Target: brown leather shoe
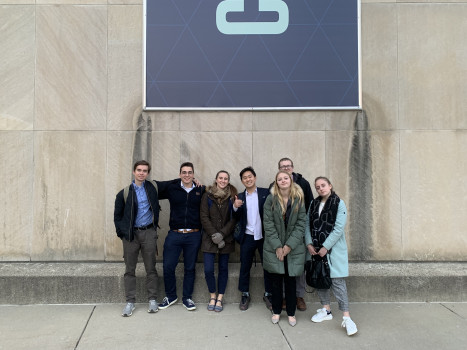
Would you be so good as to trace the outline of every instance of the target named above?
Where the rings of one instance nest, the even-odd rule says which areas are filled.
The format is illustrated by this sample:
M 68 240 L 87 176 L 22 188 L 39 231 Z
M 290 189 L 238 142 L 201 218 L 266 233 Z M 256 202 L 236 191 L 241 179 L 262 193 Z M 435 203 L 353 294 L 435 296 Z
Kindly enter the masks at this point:
M 306 304 L 303 298 L 301 297 L 297 297 L 297 309 L 301 311 L 305 311 L 307 308 Z
M 242 295 L 241 300 L 239 307 L 240 310 L 245 311 L 248 309 L 250 301 L 250 296 L 243 296 Z

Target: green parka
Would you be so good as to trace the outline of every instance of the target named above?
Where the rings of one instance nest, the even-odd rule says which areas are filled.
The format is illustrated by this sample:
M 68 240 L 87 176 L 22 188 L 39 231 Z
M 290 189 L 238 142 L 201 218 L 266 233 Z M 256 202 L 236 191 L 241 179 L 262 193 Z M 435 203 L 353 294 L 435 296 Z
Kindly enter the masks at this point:
M 304 203 L 300 203 L 297 211 L 298 199 L 294 200 L 291 206 L 291 211 L 288 223 L 287 230 L 286 229 L 281 211 L 281 207 L 276 196 L 270 195 L 266 200 L 264 207 L 264 214 L 263 224 L 265 232 L 263 251 L 263 259 L 264 269 L 271 273 L 281 274 L 285 274 L 284 263 L 279 260 L 276 255 L 276 249 L 285 245 L 291 247 L 291 252 L 287 255 L 288 269 L 289 276 L 299 276 L 303 273 L 306 253 L 306 247 L 304 243 L 304 236 L 306 220 L 306 212 Z

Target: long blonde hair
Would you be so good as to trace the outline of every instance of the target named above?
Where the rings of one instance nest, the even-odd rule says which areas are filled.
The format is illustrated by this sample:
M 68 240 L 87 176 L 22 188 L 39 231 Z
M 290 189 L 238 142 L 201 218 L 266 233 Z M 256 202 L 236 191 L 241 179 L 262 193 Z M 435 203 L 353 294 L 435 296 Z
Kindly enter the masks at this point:
M 276 174 L 274 184 L 270 192 L 274 197 L 273 206 L 275 201 L 279 202 L 281 209 L 281 214 L 285 214 L 287 209 L 283 202 L 280 192 L 279 185 L 278 187 L 277 180 L 279 174 L 285 174 L 290 178 L 291 182 L 289 197 L 292 203 L 297 199 L 299 204 L 295 207 L 295 211 L 298 211 L 298 209 L 302 204 L 304 199 L 304 195 L 303 191 L 300 186 L 294 183 L 292 175 L 285 171 L 280 171 Z

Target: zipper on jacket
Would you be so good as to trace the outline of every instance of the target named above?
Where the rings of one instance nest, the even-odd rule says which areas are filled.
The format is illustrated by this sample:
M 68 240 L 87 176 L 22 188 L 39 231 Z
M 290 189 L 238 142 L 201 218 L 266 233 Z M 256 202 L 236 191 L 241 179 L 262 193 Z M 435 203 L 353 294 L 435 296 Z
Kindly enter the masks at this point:
M 134 188 L 131 194 L 131 203 L 130 220 L 130 224 L 128 236 L 129 237 L 129 241 L 131 241 L 133 230 L 132 231 L 133 223 L 133 218 L 134 212 L 133 214 L 134 204 Z
M 191 193 L 187 192 L 186 198 L 185 213 L 185 228 L 190 228 L 192 227 L 187 227 L 187 218 L 188 210 L 189 194 Z

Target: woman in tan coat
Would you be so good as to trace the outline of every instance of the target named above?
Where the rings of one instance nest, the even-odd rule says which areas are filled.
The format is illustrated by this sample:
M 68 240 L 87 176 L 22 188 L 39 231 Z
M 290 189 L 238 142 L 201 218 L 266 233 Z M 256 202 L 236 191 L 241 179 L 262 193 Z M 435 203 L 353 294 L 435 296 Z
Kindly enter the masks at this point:
M 200 215 L 203 231 L 201 247 L 201 251 L 203 252 L 205 277 L 210 294 L 210 300 L 207 307 L 208 311 L 214 311 L 219 312 L 223 310 L 223 297 L 225 293 L 228 277 L 228 268 L 229 254 L 235 251 L 235 244 L 233 233 L 236 221 L 233 215 L 233 202 L 237 193 L 237 189 L 229 183 L 230 179 L 230 174 L 226 171 L 222 170 L 217 173 L 215 181 L 206 191 L 201 202 Z M 217 297 L 216 294 L 216 281 L 214 273 L 214 264 L 216 255 L 218 255 L 218 280 Z

